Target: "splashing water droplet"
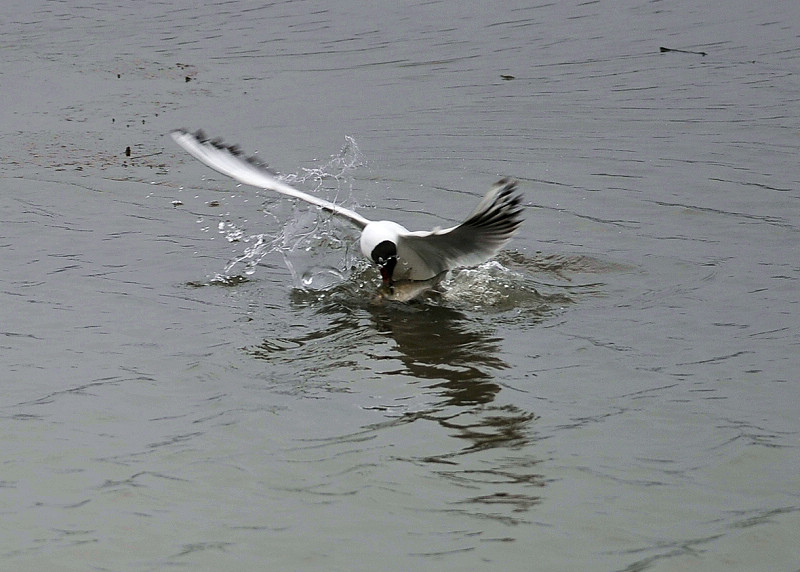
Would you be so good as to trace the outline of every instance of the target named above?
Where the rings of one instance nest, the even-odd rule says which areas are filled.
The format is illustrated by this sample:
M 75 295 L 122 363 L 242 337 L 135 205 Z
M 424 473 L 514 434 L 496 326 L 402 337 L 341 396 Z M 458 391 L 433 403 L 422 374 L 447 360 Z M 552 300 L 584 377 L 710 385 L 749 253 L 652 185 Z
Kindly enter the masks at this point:
M 229 276 L 237 265 L 244 264 L 243 274 L 252 275 L 265 257 L 278 252 L 283 258 L 296 286 L 302 289 L 325 289 L 339 281 L 345 280 L 359 252 L 352 246 L 356 240 L 355 232 L 346 225 L 335 224 L 330 214 L 293 201 L 282 200 L 269 191 L 263 191 L 257 195 L 270 201 L 269 205 L 258 208 L 274 227 L 276 221 L 280 226 L 276 234 L 249 234 L 245 228 L 248 224 L 246 217 L 216 222 L 217 230 L 229 242 L 241 242 L 247 245 L 242 252 L 226 263 L 225 272 Z M 338 204 L 352 204 L 352 180 L 348 173 L 362 165 L 362 156 L 354 139 L 348 135 L 340 151 L 323 164 L 302 169 L 296 174 L 283 175 L 282 179 L 291 185 L 312 187 L 307 191 Z M 285 209 L 291 209 L 291 215 L 287 218 Z M 330 263 L 336 264 L 339 268 L 331 268 Z

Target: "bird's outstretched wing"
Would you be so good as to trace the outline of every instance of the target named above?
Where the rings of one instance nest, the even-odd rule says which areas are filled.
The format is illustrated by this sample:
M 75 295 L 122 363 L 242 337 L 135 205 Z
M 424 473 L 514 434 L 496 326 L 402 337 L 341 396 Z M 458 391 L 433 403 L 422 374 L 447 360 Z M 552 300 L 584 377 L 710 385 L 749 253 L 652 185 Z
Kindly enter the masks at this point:
M 181 129 L 173 131 L 171 135 L 175 142 L 197 159 L 209 167 L 242 183 L 258 188 L 270 190 L 305 201 L 322 209 L 345 218 L 361 228 L 365 227 L 371 221 L 353 211 L 300 191 L 283 182 L 264 164 L 253 157 L 245 157 L 237 146 L 226 146 L 219 139 L 210 140 L 200 131 L 193 134 Z
M 427 274 L 435 275 L 451 268 L 476 265 L 484 262 L 496 254 L 512 237 L 522 222 L 521 213 L 521 195 L 516 191 L 517 181 L 505 178 L 496 183 L 464 222 L 451 228 L 426 232 L 410 232 L 399 237 L 398 252 L 409 248 L 427 267 Z

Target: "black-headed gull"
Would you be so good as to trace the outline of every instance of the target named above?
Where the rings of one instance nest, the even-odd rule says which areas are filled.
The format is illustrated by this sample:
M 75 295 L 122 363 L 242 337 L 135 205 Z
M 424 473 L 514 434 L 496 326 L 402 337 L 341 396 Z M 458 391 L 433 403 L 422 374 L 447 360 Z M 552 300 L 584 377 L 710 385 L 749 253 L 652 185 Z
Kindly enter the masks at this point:
M 385 288 L 401 281 L 431 281 L 453 268 L 478 265 L 495 255 L 511 238 L 522 222 L 521 215 L 521 197 L 516 190 L 516 181 L 506 178 L 496 182 L 465 221 L 453 227 L 428 231 L 410 231 L 396 222 L 388 221 L 372 221 L 351 210 L 300 191 L 283 182 L 264 164 L 252 157 L 245 157 L 237 146 L 226 146 L 218 139 L 210 140 L 200 131 L 194 134 L 181 129 L 171 132 L 172 138 L 184 149 L 207 166 L 244 184 L 273 191 L 302 200 L 346 219 L 361 229 L 360 246 L 363 255 L 375 263 L 380 271 Z

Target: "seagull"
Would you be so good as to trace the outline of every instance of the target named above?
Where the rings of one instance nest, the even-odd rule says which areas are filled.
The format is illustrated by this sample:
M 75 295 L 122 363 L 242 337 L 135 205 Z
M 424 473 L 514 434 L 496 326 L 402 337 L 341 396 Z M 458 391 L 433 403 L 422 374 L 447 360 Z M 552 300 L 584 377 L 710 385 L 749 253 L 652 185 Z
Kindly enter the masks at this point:
M 505 177 L 495 183 L 464 222 L 449 228 L 436 228 L 430 231 L 410 231 L 398 223 L 386 220 L 372 221 L 351 210 L 300 191 L 280 180 L 276 174 L 257 158 L 245 156 L 237 145 L 226 145 L 219 139 L 208 139 L 202 131 L 193 133 L 180 129 L 171 132 L 171 136 L 178 145 L 207 166 L 244 184 L 277 192 L 306 202 L 349 221 L 361 230 L 360 247 L 362 254 L 376 265 L 382 277 L 384 287 L 389 289 L 402 282 L 438 282 L 451 269 L 478 265 L 493 257 L 512 237 L 521 224 L 521 196 L 517 191 L 517 181 Z

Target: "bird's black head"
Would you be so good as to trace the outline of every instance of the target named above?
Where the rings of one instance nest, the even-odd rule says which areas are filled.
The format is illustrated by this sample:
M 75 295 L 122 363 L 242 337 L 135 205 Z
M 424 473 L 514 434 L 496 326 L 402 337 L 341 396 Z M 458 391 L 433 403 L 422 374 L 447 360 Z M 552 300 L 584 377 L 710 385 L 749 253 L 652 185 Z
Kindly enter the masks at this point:
M 378 267 L 381 273 L 384 284 L 392 285 L 392 279 L 394 270 L 397 263 L 397 249 L 396 244 L 388 240 L 385 240 L 378 244 L 371 252 L 371 257 Z

